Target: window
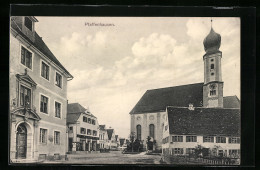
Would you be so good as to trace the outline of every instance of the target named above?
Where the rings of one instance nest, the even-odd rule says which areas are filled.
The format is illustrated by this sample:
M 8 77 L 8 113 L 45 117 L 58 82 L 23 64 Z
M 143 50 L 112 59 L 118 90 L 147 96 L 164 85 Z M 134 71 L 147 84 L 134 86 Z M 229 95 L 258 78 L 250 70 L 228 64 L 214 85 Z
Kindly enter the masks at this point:
M 97 131 L 93 130 L 93 136 L 97 136 Z
M 95 125 L 95 121 L 96 120 L 92 119 L 92 124 Z
M 23 86 L 21 86 L 20 89 L 20 105 L 23 106 L 30 106 L 31 102 L 31 91 L 30 89 Z
M 172 136 L 172 142 L 183 142 L 183 136 Z
M 58 144 L 59 146 L 60 142 L 60 132 L 56 131 L 54 131 L 54 144 Z
M 153 138 L 154 138 L 154 126 L 155 125 L 151 124 L 149 126 L 149 136 Z
M 229 143 L 240 143 L 240 138 L 238 137 L 229 137 Z
M 203 136 L 203 142 L 209 142 L 214 143 L 214 137 L 212 136 Z
M 88 118 L 88 123 L 92 124 L 91 123 L 91 119 L 89 118 Z
M 82 134 L 86 134 L 86 129 L 84 128 L 80 128 L 80 133 Z
M 58 73 L 56 71 L 56 74 L 55 85 L 61 88 L 62 86 L 62 76 Z
M 226 137 L 216 137 L 216 143 L 226 143 Z
M 165 132 L 168 128 L 168 125 L 165 126 Z
M 61 118 L 61 104 L 57 102 L 55 102 L 55 117 Z
M 49 80 L 49 66 L 43 62 L 42 61 L 41 75 L 42 77 L 48 80 Z
M 195 148 L 186 148 L 186 154 L 191 154 L 195 153 Z
M 27 17 L 25 17 L 25 21 L 24 25 L 30 30 L 32 31 L 32 21 Z
M 40 143 L 46 144 L 47 142 L 47 129 L 40 128 Z
M 23 47 L 21 47 L 21 62 L 22 64 L 30 69 L 32 69 L 32 53 L 28 51 L 28 50 Z
M 233 149 L 229 150 L 229 157 L 234 158 L 239 158 L 240 156 L 240 150 L 238 149 Z
M 73 133 L 73 127 L 69 127 L 69 133 Z
M 48 98 L 42 95 L 41 95 L 40 110 L 41 111 L 39 112 L 48 113 Z
M 92 131 L 89 129 L 87 129 L 87 135 L 92 135 Z
M 137 139 L 140 140 L 141 140 L 141 125 L 137 125 L 136 127 L 137 135 Z
M 183 148 L 173 148 L 173 154 L 176 155 L 183 154 Z
M 214 64 L 211 64 L 210 67 L 212 69 L 214 69 Z
M 212 96 L 216 95 L 216 85 L 214 84 L 212 84 L 209 86 L 210 90 L 210 96 Z
M 197 142 L 197 136 L 186 136 L 186 142 Z
M 212 77 L 214 74 L 214 72 L 212 72 L 211 75 Z
M 87 117 L 83 116 L 83 122 L 87 122 Z
M 213 60 L 215 59 L 211 59 L 211 62 L 215 61 Z

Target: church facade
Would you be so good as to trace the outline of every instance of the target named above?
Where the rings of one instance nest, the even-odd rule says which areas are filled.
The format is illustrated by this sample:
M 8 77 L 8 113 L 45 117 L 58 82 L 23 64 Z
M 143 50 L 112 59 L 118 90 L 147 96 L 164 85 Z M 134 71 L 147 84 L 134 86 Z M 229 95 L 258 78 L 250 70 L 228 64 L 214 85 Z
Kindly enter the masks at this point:
M 10 24 L 10 62 L 9 87 L 10 106 L 9 110 L 10 120 L 9 134 L 10 138 L 9 142 L 10 150 L 10 162 L 32 162 L 45 159 L 59 159 L 64 158 L 67 150 L 67 135 L 66 126 L 67 104 L 67 81 L 72 79 L 73 77 L 62 65 L 53 54 L 35 30 L 35 23 L 39 21 L 35 17 L 29 16 L 21 16 L 17 17 L 11 17 Z
M 172 126 L 174 122 L 168 122 L 169 113 L 166 107 L 187 108 L 191 107 L 196 108 L 202 108 L 203 112 L 208 112 L 207 108 L 213 108 L 219 110 L 216 112 L 225 112 L 229 111 L 233 113 L 232 109 L 236 109 L 236 116 L 240 115 L 240 100 L 235 96 L 223 96 L 223 87 L 224 83 L 222 80 L 221 63 L 222 53 L 219 49 L 221 44 L 221 36 L 211 28 L 210 32 L 203 42 L 206 54 L 203 56 L 204 66 L 204 82 L 200 83 L 177 86 L 157 89 L 147 90 L 142 97 L 130 112 L 131 120 L 131 132 L 134 132 L 137 138 L 145 143 L 148 136 L 155 140 L 152 150 L 160 150 L 166 148 L 165 141 L 170 138 L 162 134 L 165 130 L 165 125 L 167 122 L 167 126 Z M 177 117 L 181 119 L 186 113 L 181 108 L 178 112 L 183 112 L 183 116 Z M 238 129 L 234 133 L 235 137 L 239 136 Z M 229 123 L 238 123 L 240 128 L 240 121 L 236 122 L 232 122 L 232 118 Z M 201 124 L 201 130 L 205 127 Z M 216 129 L 215 131 L 220 131 L 220 129 Z M 224 134 L 228 136 L 232 134 Z M 189 122 L 185 123 L 189 125 Z M 228 128 L 227 126 L 222 128 Z M 184 132 L 188 134 L 190 132 Z

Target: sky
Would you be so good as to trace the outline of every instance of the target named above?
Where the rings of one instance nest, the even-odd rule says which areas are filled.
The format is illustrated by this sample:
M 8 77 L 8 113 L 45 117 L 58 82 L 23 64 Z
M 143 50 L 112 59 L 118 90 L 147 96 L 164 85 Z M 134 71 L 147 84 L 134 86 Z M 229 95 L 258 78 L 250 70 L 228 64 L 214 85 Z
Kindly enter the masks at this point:
M 53 53 L 68 71 L 74 76 L 73 80 L 69 81 L 67 90 L 69 103 L 73 103 L 77 102 L 92 112 L 98 119 L 98 124 L 105 124 L 108 129 L 110 127 L 115 129 L 115 133 L 124 138 L 128 137 L 130 133 L 130 117 L 129 113 L 142 96 L 147 90 L 188 84 L 199 83 L 204 81 L 203 55 L 205 54 L 203 41 L 210 31 L 211 25 L 211 18 L 207 17 L 200 18 L 192 17 L 78 17 L 36 17 L 39 22 L 37 22 L 35 28 L 37 32 L 43 39 Z M 224 82 L 224 96 L 236 95 L 240 99 L 240 18 L 225 18 L 213 18 L 212 26 L 215 31 L 221 35 L 222 67 L 222 79 Z

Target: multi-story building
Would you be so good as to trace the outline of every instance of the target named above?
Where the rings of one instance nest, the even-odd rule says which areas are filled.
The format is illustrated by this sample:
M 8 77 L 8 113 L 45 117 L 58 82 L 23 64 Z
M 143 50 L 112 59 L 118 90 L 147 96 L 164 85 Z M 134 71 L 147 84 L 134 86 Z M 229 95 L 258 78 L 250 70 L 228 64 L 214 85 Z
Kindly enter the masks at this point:
M 82 151 L 97 151 L 98 147 L 97 146 L 99 138 L 99 127 L 98 122 L 96 117 L 86 109 L 78 103 L 70 103 L 72 104 L 68 104 L 67 113 L 67 117 L 68 137 L 68 147 L 69 152 Z
M 18 16 L 16 17 L 11 17 L 10 38 L 10 77 L 9 81 L 10 87 L 10 132 L 10 158 L 12 162 L 19 162 L 31 160 L 34 161 L 40 159 L 53 158 L 53 157 L 58 159 L 65 156 L 67 145 L 66 121 L 67 109 L 67 81 L 72 79 L 73 77 L 62 65 L 57 59 L 44 42 L 42 38 L 38 35 L 35 29 L 35 23 L 39 21 L 35 17 L 29 16 Z
M 238 113 L 240 110 L 240 103 L 239 99 L 235 96 L 229 96 L 223 97 L 223 85 L 221 67 L 222 52 L 219 50 L 221 42 L 221 36 L 212 29 L 204 41 L 204 48 L 207 53 L 203 56 L 204 66 L 204 82 L 200 83 L 184 85 L 172 87 L 149 90 L 148 89 L 135 106 L 130 112 L 131 120 L 131 132 L 135 132 L 136 138 L 142 141 L 146 141 L 147 137 L 149 136 L 156 141 L 153 147 L 148 149 L 158 149 L 162 149 L 162 143 L 164 123 L 167 113 L 166 109 L 168 106 L 181 107 L 188 107 L 191 103 L 194 107 L 215 108 L 220 108 L 219 112 L 225 111 L 222 109 L 237 109 Z M 241 122 L 232 122 L 232 118 L 229 123 L 239 123 Z M 203 125 L 201 125 L 201 129 L 204 129 Z
M 105 149 L 103 148 L 108 149 L 109 149 L 108 142 L 108 136 L 107 131 L 105 127 L 105 125 L 99 125 L 99 145 L 100 149 Z

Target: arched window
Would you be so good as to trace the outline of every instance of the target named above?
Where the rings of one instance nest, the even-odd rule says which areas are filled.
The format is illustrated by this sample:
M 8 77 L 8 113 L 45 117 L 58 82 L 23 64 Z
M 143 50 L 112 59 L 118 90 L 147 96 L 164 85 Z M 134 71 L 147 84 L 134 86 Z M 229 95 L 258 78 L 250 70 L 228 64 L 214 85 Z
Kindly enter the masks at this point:
M 214 69 L 214 64 L 211 64 L 211 69 Z
M 136 127 L 137 135 L 137 139 L 140 140 L 141 140 L 141 125 L 137 125 Z
M 210 96 L 212 96 L 216 95 L 216 85 L 215 84 L 211 84 L 210 87 Z
M 149 126 L 149 136 L 153 138 L 154 138 L 154 126 L 155 125 L 151 124 Z

